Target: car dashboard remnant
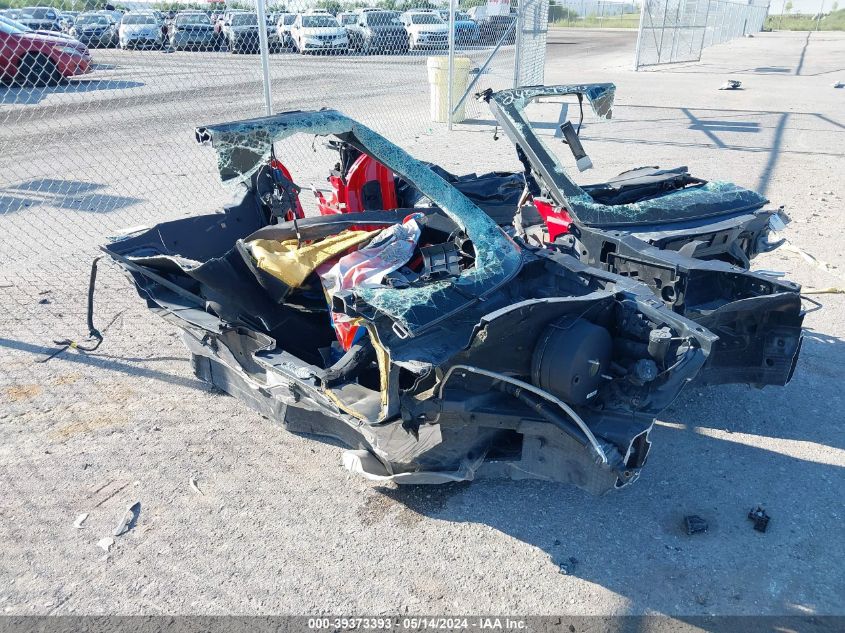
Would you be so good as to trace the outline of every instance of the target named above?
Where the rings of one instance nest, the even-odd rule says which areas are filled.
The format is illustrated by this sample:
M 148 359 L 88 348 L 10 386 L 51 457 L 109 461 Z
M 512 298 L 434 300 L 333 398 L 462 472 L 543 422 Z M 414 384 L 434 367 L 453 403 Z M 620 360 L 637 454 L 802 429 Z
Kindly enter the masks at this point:
M 580 259 L 563 249 L 532 247 L 528 241 L 503 228 L 444 176 L 358 122 L 332 110 L 290 112 L 271 117 L 197 128 L 197 139 L 216 148 L 221 179 L 240 187 L 243 197 L 220 212 L 166 222 L 103 247 L 127 272 L 150 309 L 182 329 L 196 374 L 294 432 L 331 437 L 350 447 L 343 455 L 344 466 L 373 480 L 413 484 L 469 480 L 484 475 L 568 482 L 598 494 L 636 481 L 650 449 L 649 434 L 656 415 L 672 402 L 685 385 L 704 372 L 721 337 L 661 300 L 642 280 Z M 321 135 L 350 156 L 332 176 L 338 179 L 333 193 L 319 201 L 322 216 L 303 218 L 298 187 L 274 153 L 274 143 L 295 134 Z M 421 203 L 408 208 L 372 183 L 411 188 Z M 351 165 L 370 160 L 371 180 L 362 179 L 356 203 L 344 187 L 355 179 Z

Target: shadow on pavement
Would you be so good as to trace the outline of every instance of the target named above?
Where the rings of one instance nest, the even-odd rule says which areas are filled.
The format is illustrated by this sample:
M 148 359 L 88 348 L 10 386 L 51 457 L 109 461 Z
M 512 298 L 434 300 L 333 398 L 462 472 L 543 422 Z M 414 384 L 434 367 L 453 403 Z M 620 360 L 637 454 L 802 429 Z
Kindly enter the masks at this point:
M 640 480 L 627 489 L 597 498 L 570 486 L 534 481 L 519 482 L 490 480 L 436 487 L 378 488 L 380 493 L 416 513 L 437 519 L 486 525 L 544 551 L 549 557 L 548 573 L 570 575 L 602 586 L 627 599 L 633 614 L 653 612 L 694 616 L 708 614 L 822 614 L 841 611 L 841 596 L 835 588 L 845 586 L 845 552 L 842 548 L 841 490 L 845 484 L 845 435 L 842 424 L 843 397 L 840 386 L 845 341 L 809 332 L 795 378 L 786 388 L 688 388 L 654 428 L 652 454 Z M 756 532 L 746 514 L 760 503 L 772 518 L 766 533 Z M 686 535 L 683 518 L 696 513 L 709 524 L 707 533 Z
M 0 215 L 17 212 L 44 205 L 67 210 L 106 213 L 121 209 L 142 202 L 140 199 L 109 194 L 101 192 L 107 185 L 92 182 L 46 178 L 38 178 L 0 189 Z
M 107 90 L 122 90 L 143 87 L 144 83 L 136 81 L 103 79 L 73 79 L 62 85 L 50 87 L 20 87 L 0 86 L 0 105 L 34 105 L 39 103 L 44 99 L 52 95 L 96 92 Z

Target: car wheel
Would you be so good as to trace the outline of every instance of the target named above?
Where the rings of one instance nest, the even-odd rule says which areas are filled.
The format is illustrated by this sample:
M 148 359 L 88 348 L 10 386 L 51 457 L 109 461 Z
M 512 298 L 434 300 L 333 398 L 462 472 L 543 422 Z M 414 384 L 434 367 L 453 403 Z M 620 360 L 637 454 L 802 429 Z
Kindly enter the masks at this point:
M 55 86 L 60 84 L 64 78 L 50 59 L 43 55 L 27 56 L 23 59 L 15 78 L 19 85 L 29 85 L 35 87 L 40 87 Z

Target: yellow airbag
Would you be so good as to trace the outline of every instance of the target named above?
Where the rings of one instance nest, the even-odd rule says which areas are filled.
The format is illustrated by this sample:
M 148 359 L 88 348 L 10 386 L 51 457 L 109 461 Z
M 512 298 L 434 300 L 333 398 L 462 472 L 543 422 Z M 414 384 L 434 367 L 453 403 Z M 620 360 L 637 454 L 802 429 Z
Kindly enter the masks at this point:
M 279 279 L 292 288 L 299 287 L 318 266 L 344 253 L 350 249 L 370 239 L 378 233 L 381 229 L 373 231 L 346 230 L 321 240 L 302 244 L 297 249 L 297 239 L 280 241 L 261 239 L 248 242 L 247 246 L 255 259 L 257 267 Z

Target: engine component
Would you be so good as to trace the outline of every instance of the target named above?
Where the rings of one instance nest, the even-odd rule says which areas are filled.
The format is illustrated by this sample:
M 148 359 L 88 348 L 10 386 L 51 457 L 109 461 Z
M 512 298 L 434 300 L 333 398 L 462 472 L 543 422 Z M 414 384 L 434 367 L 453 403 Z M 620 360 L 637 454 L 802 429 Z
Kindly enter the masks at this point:
M 534 384 L 573 404 L 585 404 L 596 391 L 603 380 L 602 375 L 606 373 L 612 354 L 612 341 L 609 332 L 604 328 L 584 319 L 566 317 L 551 324 L 539 339 L 532 356 L 532 380 Z

